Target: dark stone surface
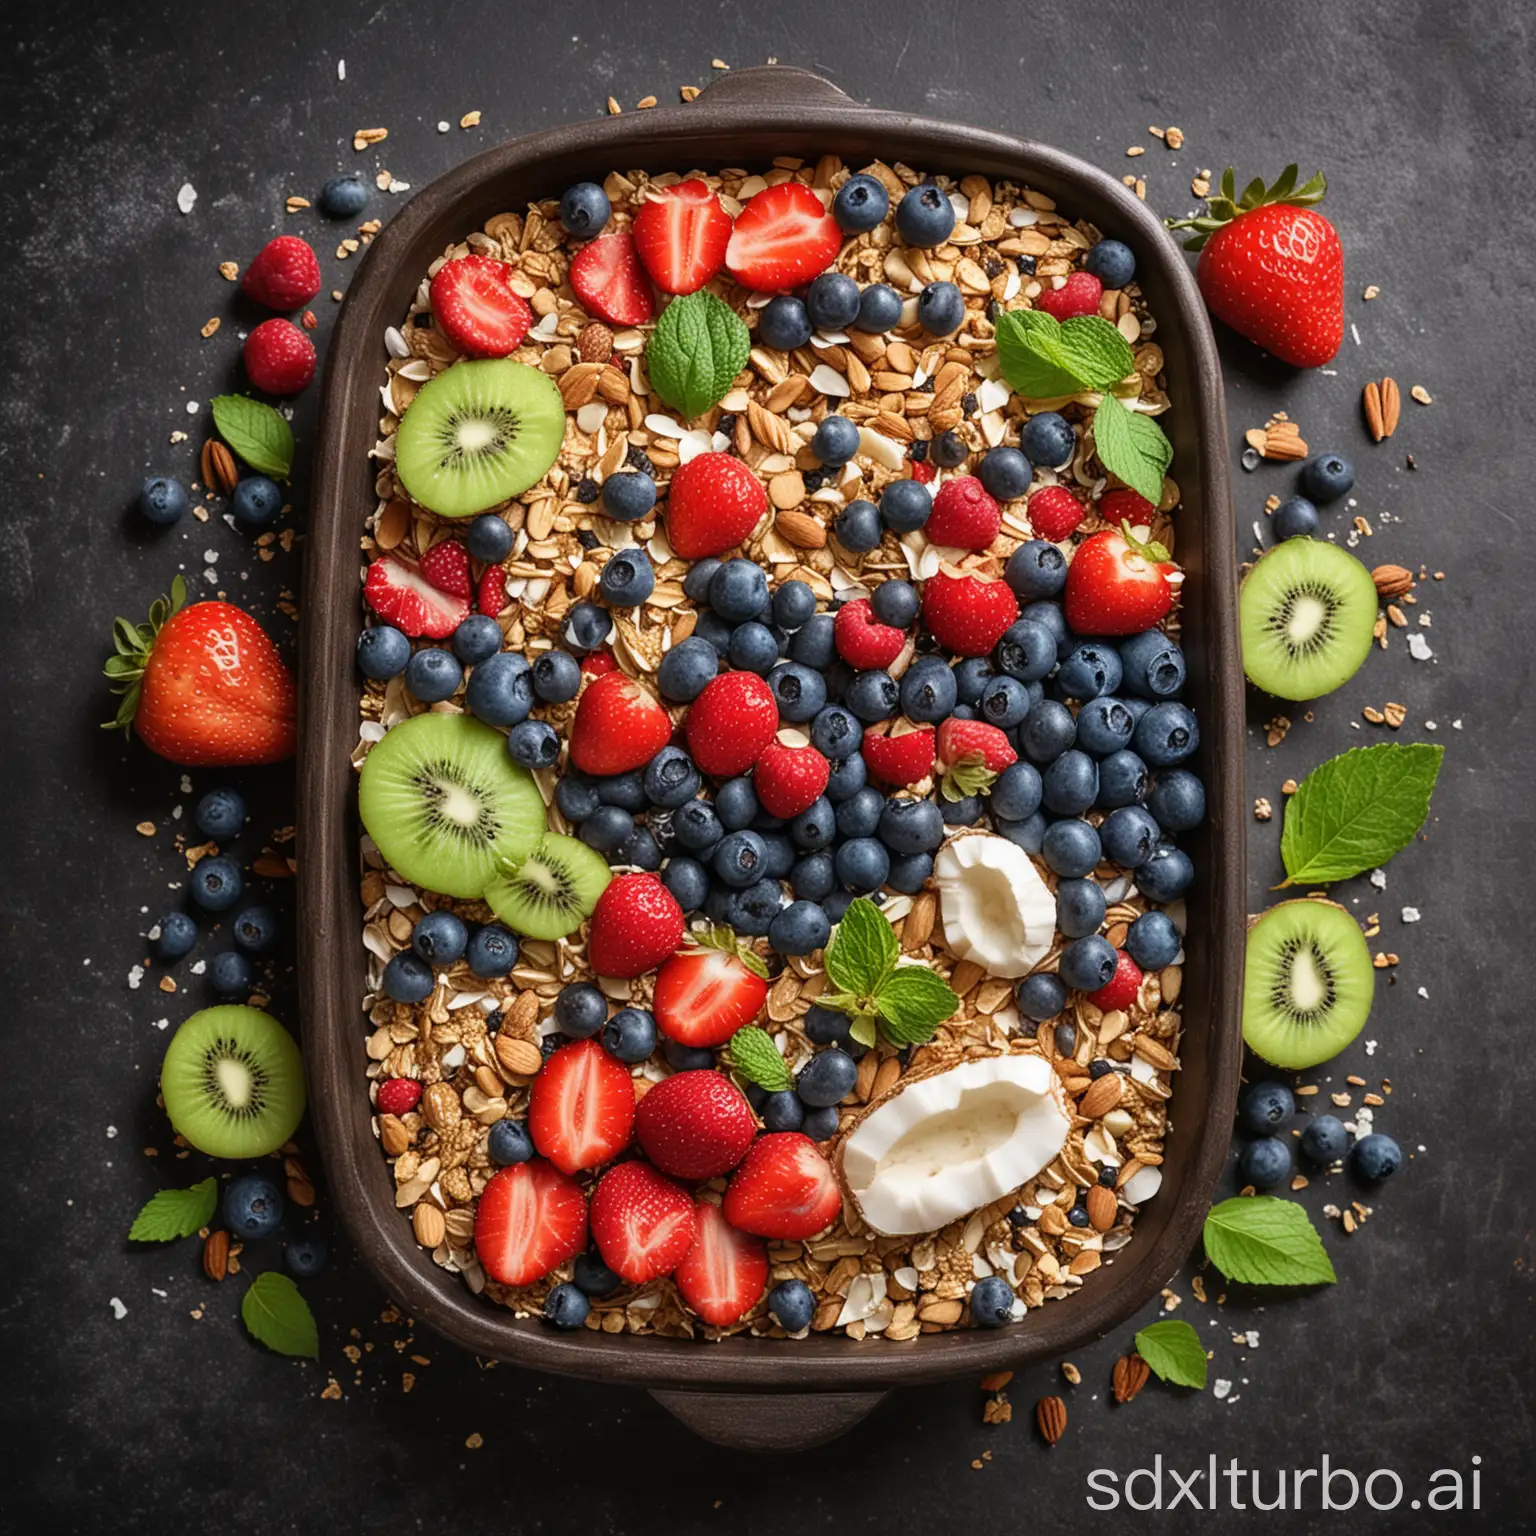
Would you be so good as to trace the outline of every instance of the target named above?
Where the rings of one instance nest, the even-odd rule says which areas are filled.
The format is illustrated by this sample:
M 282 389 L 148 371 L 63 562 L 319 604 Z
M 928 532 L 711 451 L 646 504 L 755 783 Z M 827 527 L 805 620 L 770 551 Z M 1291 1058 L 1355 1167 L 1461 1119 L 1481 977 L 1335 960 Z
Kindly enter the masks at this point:
M 1532 1199 L 1522 1134 L 1531 1080 L 1513 911 L 1531 852 L 1529 649 L 1516 622 L 1526 599 L 1532 220 L 1521 184 L 1533 99 L 1528 19 L 1517 5 L 1092 6 L 1039 15 L 996 5 L 740 8 L 644 2 L 576 8 L 335 0 L 325 7 L 19 6 L 5 20 L 5 462 L 9 829 L 4 916 L 10 1011 L 2 1043 L 7 1104 L 7 1525 L 61 1531 L 420 1529 L 627 1530 L 950 1526 L 1103 1528 L 1084 1502 L 1089 1469 L 1234 1458 L 1265 1473 L 1321 1463 L 1397 1469 L 1415 1499 L 1438 1467 L 1481 1472 L 1482 1509 L 1455 1528 L 1531 1530 Z M 1048 1454 L 1030 1430 L 1030 1404 L 1061 1381 L 1044 1370 L 1014 1384 L 1015 1422 L 983 1430 L 975 1382 L 893 1397 L 849 1438 L 785 1464 L 703 1447 L 643 1395 L 489 1369 L 379 1320 L 385 1301 L 339 1240 L 332 1270 L 307 1288 L 323 1327 L 323 1366 L 284 1363 L 245 1341 L 237 1316 L 243 1282 L 205 1283 L 194 1242 L 134 1252 L 122 1236 L 144 1197 L 203 1175 L 200 1158 L 177 1167 L 153 1093 L 163 1033 L 203 998 L 196 979 L 176 998 L 125 984 L 153 917 L 176 902 L 178 771 L 97 731 L 107 703 L 97 674 L 112 613 L 139 615 L 179 565 L 204 596 L 205 550 L 217 552 L 218 584 L 293 639 L 274 601 L 297 581 L 296 556 L 264 562 L 220 519 L 149 537 L 127 512 L 141 474 L 193 474 L 207 416 L 184 411 L 238 380 L 237 329 L 252 319 L 215 270 L 285 228 L 314 239 L 329 288 L 347 283 L 335 226 L 281 208 L 341 169 L 388 169 L 416 186 L 498 138 L 710 79 L 710 56 L 821 67 L 863 99 L 1027 133 L 1146 179 L 1156 207 L 1184 213 L 1195 168 L 1325 166 L 1348 255 L 1349 318 L 1358 328 L 1331 373 L 1298 378 L 1225 337 L 1235 460 L 1243 430 L 1285 407 L 1315 447 L 1339 446 L 1359 464 L 1358 509 L 1377 528 L 1361 555 L 1447 573 L 1419 589 L 1435 661 L 1411 662 L 1401 638 L 1271 752 L 1254 729 L 1247 790 L 1279 803 L 1280 781 L 1375 735 L 1360 707 L 1398 699 L 1410 713 L 1399 739 L 1438 739 L 1451 749 L 1426 841 L 1395 861 L 1384 893 L 1356 881 L 1343 898 L 1382 917 L 1381 947 L 1399 952 L 1366 1035 L 1331 1071 L 1394 1080 L 1378 1121 L 1415 1159 L 1379 1194 L 1334 1180 L 1299 1197 L 1311 1211 L 1356 1196 L 1374 1213 L 1354 1238 L 1324 1223 L 1341 1282 L 1322 1294 L 1192 1299 L 1187 1275 L 1177 1285 L 1231 1397 L 1150 1388 L 1127 1410 L 1105 1405 L 1109 1369 L 1134 1329 L 1079 1352 L 1066 1439 Z M 1432 390 L 1388 446 L 1371 447 L 1359 424 L 1360 385 L 1385 373 Z M 291 815 L 282 771 L 232 774 L 254 803 L 247 855 Z M 1252 828 L 1254 906 L 1278 876 L 1278 820 Z M 1310 1490 L 1304 1514 L 1225 1517 L 1231 1529 L 1334 1529 Z M 1290 474 L 1268 466 L 1234 479 L 1242 527 Z M 1355 1508 L 1353 1530 L 1446 1526 Z M 1173 155 L 1145 129 L 1178 122 L 1189 142 Z M 354 156 L 352 131 L 378 123 L 389 142 Z M 485 115 L 475 132 L 434 130 L 474 107 Z M 278 974 L 274 1008 L 293 1018 L 291 978 Z M 182 181 L 200 194 L 190 217 L 174 207 Z M 312 426 L 313 390 L 296 415 L 301 445 Z M 1194 1529 L 1189 1500 L 1161 1528 Z M 194 773 L 194 796 L 227 776 Z M 335 305 L 318 300 L 322 343 Z

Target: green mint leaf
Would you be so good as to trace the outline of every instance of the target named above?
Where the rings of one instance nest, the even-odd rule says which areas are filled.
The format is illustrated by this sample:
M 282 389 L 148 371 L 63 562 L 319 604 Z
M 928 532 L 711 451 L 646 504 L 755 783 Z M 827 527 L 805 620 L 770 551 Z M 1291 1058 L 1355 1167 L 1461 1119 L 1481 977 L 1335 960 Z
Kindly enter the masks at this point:
M 291 428 L 280 412 L 267 404 L 239 395 L 221 395 L 213 398 L 211 405 L 215 427 L 233 452 L 254 471 L 285 481 L 290 475 L 294 454 L 294 443 Z
M 1245 1283 L 1277 1285 L 1306 1285 L 1336 1282 L 1333 1266 L 1305 1211 L 1296 1203 L 1268 1196 L 1236 1196 L 1219 1203 L 1208 1213 L 1204 1227 L 1204 1245 L 1209 1258 L 1229 1280 Z
M 1126 377 L 1134 369 L 1134 357 L 1128 344 L 1113 324 L 1099 316 L 1074 317 L 1063 323 L 1040 311 L 1019 309 L 1003 313 L 996 326 L 996 341 L 1003 372 L 1014 392 L 1027 399 L 1050 399 L 1087 390 L 1104 389 Z
M 770 1092 L 784 1091 L 793 1087 L 793 1077 L 768 1032 L 754 1026 L 744 1026 L 734 1033 L 730 1041 L 731 1060 L 736 1071 L 744 1078 Z
M 1115 324 L 1100 315 L 1071 317 L 1060 324 L 1060 343 L 1070 367 L 1090 388 L 1105 389 L 1125 378 L 1135 370 L 1135 359 L 1131 348 Z
M 279 1354 L 308 1358 L 318 1358 L 319 1348 L 317 1326 L 309 1307 L 292 1279 L 276 1270 L 259 1274 L 242 1298 L 241 1315 L 248 1332 L 261 1343 Z
M 1137 1333 L 1134 1340 L 1136 1352 L 1159 1379 L 1180 1386 L 1203 1389 L 1206 1383 L 1208 1361 L 1196 1330 L 1188 1322 L 1181 1320 L 1165 1320 L 1150 1325 Z
M 712 925 L 707 929 L 690 933 L 687 937 L 688 942 L 700 949 L 713 950 L 733 955 L 751 972 L 763 980 L 769 980 L 769 972 L 766 964 L 748 944 L 742 942 L 728 925 Z
M 851 1022 L 849 1032 L 853 1040 L 867 1047 L 873 1048 L 877 1041 L 877 1024 L 873 1017 L 866 1015 L 859 1015 Z
M 887 1039 L 898 1045 L 920 1044 L 931 1038 L 940 1023 L 952 1016 L 959 1005 L 959 997 L 937 974 L 919 965 L 900 966 L 886 979 L 875 994 L 875 1001 Z
M 662 399 L 690 419 L 701 415 L 723 397 L 747 362 L 751 343 L 746 325 L 728 305 L 707 290 L 673 299 L 658 320 L 645 354 L 650 381 Z
M 1353 749 L 1322 764 L 1305 778 L 1286 805 L 1280 851 L 1288 877 L 1284 885 L 1343 880 L 1385 863 L 1410 843 L 1425 820 L 1445 749 L 1437 744 L 1386 744 Z
M 215 1178 L 209 1177 L 187 1189 L 161 1190 L 143 1206 L 130 1228 L 129 1237 L 133 1241 L 163 1242 L 186 1237 L 196 1232 L 211 1220 L 217 1205 L 217 1188 Z
M 824 962 L 827 975 L 839 990 L 860 999 L 874 995 L 894 968 L 899 954 L 899 945 L 890 924 L 868 897 L 858 897 L 848 906 L 825 951 Z
M 1155 506 L 1162 496 L 1163 480 L 1173 458 L 1172 446 L 1154 419 L 1144 413 L 1131 411 L 1112 395 L 1105 394 L 1094 415 L 1094 432 L 1097 455 L 1103 467 Z

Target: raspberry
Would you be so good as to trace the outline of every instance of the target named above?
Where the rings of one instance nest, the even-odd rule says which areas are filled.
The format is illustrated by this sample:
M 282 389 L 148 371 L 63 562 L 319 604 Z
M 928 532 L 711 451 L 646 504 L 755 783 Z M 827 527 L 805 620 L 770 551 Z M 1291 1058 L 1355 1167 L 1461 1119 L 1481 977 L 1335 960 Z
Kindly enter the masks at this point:
M 858 670 L 880 670 L 889 666 L 901 652 L 906 640 L 905 632 L 893 626 L 882 624 L 875 618 L 869 600 L 860 598 L 837 609 L 834 624 L 834 636 L 838 655 Z
M 998 534 L 1002 517 L 997 503 L 987 492 L 978 478 L 960 475 L 945 482 L 935 496 L 931 516 L 925 528 L 926 538 L 934 544 L 976 551 L 986 550 Z
M 270 241 L 251 263 L 242 280 L 242 289 L 250 297 L 268 308 L 286 313 L 301 307 L 318 295 L 321 284 L 321 271 L 315 252 L 303 239 L 294 235 L 281 235 Z
M 246 339 L 243 356 L 247 375 L 257 389 L 272 395 L 290 395 L 299 393 L 312 381 L 316 366 L 316 353 L 313 344 L 301 330 L 286 319 L 273 318 L 257 326 Z
M 422 1094 L 422 1084 L 413 1078 L 400 1077 L 385 1080 L 379 1084 L 376 1096 L 376 1107 L 380 1113 L 402 1116 L 414 1109 Z
M 1042 487 L 1031 495 L 1026 505 L 1026 513 L 1031 526 L 1041 538 L 1054 543 L 1066 539 L 1082 522 L 1085 510 L 1081 502 L 1064 485 Z
M 1106 1011 L 1128 1009 L 1136 997 L 1143 979 L 1143 973 L 1128 953 L 1122 949 L 1117 952 L 1117 966 L 1113 977 L 1105 986 L 1088 995 L 1088 1000 L 1100 1009 Z
M 1070 318 L 1097 314 L 1104 287 L 1098 278 L 1087 272 L 1080 271 L 1071 274 L 1060 288 L 1047 288 L 1033 301 L 1034 307 L 1060 321 Z

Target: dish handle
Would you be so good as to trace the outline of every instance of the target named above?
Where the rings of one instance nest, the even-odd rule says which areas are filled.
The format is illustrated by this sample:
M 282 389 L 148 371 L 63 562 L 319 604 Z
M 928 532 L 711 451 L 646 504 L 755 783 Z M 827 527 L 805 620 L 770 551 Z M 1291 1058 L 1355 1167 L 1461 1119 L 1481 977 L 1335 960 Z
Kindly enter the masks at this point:
M 650 1396 L 703 1440 L 728 1448 L 763 1453 L 791 1453 L 824 1444 L 850 1431 L 884 1400 L 886 1392 L 790 1394 L 770 1393 L 740 1394 L 655 1389 Z
M 792 66 L 764 65 L 721 73 L 700 95 L 698 102 L 710 106 L 775 106 L 790 109 L 808 106 L 858 106 L 856 102 L 830 80 L 811 71 Z

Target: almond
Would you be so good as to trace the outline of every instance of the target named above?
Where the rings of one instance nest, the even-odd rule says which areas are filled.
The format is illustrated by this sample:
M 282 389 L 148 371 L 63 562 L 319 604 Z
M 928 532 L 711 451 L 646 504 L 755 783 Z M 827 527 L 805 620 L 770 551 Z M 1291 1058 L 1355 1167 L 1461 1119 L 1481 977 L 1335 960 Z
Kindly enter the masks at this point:
M 410 1132 L 399 1117 L 388 1114 L 379 1115 L 379 1132 L 381 1145 L 388 1156 L 397 1157 L 407 1150 L 411 1141 Z
M 227 498 L 233 491 L 238 481 L 238 471 L 232 452 L 221 442 L 210 438 L 203 446 L 200 463 L 200 476 L 206 490 Z
M 421 1110 L 423 1117 L 434 1130 L 442 1131 L 455 1124 L 462 1118 L 462 1108 L 458 1094 L 449 1083 L 441 1082 L 430 1085 L 424 1092 L 421 1102 Z
M 1364 386 L 1362 403 L 1369 434 L 1374 442 L 1380 442 L 1388 435 L 1385 429 L 1380 385 L 1372 379 Z
M 1042 1437 L 1048 1446 L 1052 1446 L 1060 1440 L 1067 1426 L 1067 1411 L 1063 1400 L 1057 1396 L 1048 1396 L 1038 1401 L 1035 1411 L 1037 1426 Z
M 1142 1390 L 1150 1376 L 1150 1369 L 1140 1355 L 1132 1354 L 1120 1358 L 1115 1364 L 1112 1375 L 1112 1388 L 1115 1401 L 1120 1404 L 1128 1403 Z
M 1114 1224 L 1117 1217 L 1118 1203 L 1113 1192 L 1104 1186 L 1097 1184 L 1087 1190 L 1085 1204 L 1092 1227 L 1100 1233 L 1107 1232 Z
M 1136 1037 L 1133 1046 L 1134 1052 L 1157 1069 L 1168 1071 L 1176 1070 L 1178 1064 L 1177 1057 L 1158 1041 L 1151 1037 L 1143 1034 Z
M 1122 1088 L 1121 1077 L 1118 1072 L 1111 1071 L 1093 1081 L 1080 1100 L 1077 1107 L 1079 1115 L 1087 1119 L 1097 1120 L 1120 1103 Z
M 412 1218 L 413 1229 L 417 1240 L 425 1249 L 434 1250 L 443 1242 L 446 1234 L 445 1214 L 436 1206 L 424 1201 L 415 1206 Z
M 503 1030 L 496 1035 L 495 1049 L 498 1062 L 509 1076 L 522 1077 L 536 1075 L 543 1065 L 543 1055 L 538 1046 L 529 1041 L 510 1036 Z
M 1398 424 L 1401 406 L 1401 393 L 1396 381 L 1389 377 L 1383 377 L 1380 387 L 1384 437 L 1390 437 Z
M 202 1265 L 205 1275 L 212 1281 L 222 1281 L 228 1272 L 230 1245 L 230 1236 L 227 1230 L 215 1230 L 210 1232 L 205 1241 L 202 1254 Z
M 819 549 L 826 545 L 828 536 L 825 526 L 815 517 L 799 510 L 779 511 L 774 523 L 775 529 L 786 542 L 798 548 L 807 549 Z
M 1400 596 L 1410 590 L 1414 583 L 1413 575 L 1409 570 L 1398 565 L 1385 564 L 1375 568 L 1372 572 L 1372 578 L 1379 595 L 1386 597 Z
M 613 334 L 608 327 L 598 322 L 589 322 L 578 334 L 576 347 L 579 358 L 586 362 L 607 363 L 613 352 Z

